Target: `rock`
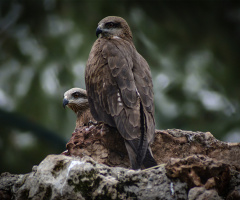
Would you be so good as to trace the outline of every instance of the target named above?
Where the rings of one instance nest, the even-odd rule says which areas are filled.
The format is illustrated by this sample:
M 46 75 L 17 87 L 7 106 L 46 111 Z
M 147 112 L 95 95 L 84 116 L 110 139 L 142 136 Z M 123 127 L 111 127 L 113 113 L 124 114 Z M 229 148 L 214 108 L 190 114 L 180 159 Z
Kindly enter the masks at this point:
M 232 170 L 231 173 L 231 178 L 229 186 L 229 192 L 226 199 L 229 200 L 236 200 L 240 199 L 240 173 L 236 171 Z
M 156 136 L 152 148 L 154 156 L 159 165 L 155 167 L 147 169 L 134 171 L 129 169 L 129 162 L 123 139 L 116 130 L 101 124 L 96 125 L 79 127 L 76 129 L 67 145 L 67 150 L 60 155 L 49 155 L 37 166 L 33 166 L 32 172 L 24 175 L 14 175 L 7 173 L 3 173 L 0 177 L 0 199 L 30 199 L 34 200 L 43 199 L 72 199 L 156 199 L 162 200 L 173 199 L 194 199 L 198 200 L 205 199 L 228 199 L 226 200 L 240 199 L 240 143 L 227 143 L 217 140 L 210 132 L 198 132 L 184 131 L 176 129 L 162 130 L 156 130 Z
M 230 165 L 225 164 L 214 160 L 205 156 L 201 155 L 195 155 L 182 159 L 176 159 L 172 158 L 166 165 L 167 176 L 174 178 L 178 178 L 182 181 L 188 183 L 188 188 L 204 186 L 207 189 L 214 189 L 221 195 L 225 196 L 228 192 L 229 188 L 228 187 L 231 178 L 230 171 Z
M 13 186 L 18 179 L 21 175 L 14 175 L 7 172 L 3 173 L 2 173 L 0 177 L 0 199 L 10 200 L 12 196 L 12 194 L 11 190 Z
M 76 129 L 75 130 L 70 140 L 66 145 L 67 151 L 61 153 L 68 156 L 77 156 L 82 157 L 86 155 L 91 157 L 99 163 L 105 164 L 109 166 L 115 166 L 128 168 L 130 165 L 126 148 L 123 139 L 119 133 L 116 129 L 110 127 L 102 124 L 95 125 L 97 126 L 91 125 L 90 127 L 86 126 L 83 126 Z
M 220 197 L 216 191 L 217 190 L 208 190 L 203 187 L 196 187 L 192 188 L 189 192 L 188 196 L 188 200 L 222 200 L 224 199 Z
M 178 129 L 170 129 L 166 130 L 156 130 L 155 133 L 156 134 L 154 142 L 151 147 L 152 147 L 152 151 L 155 158 L 158 164 L 164 163 L 168 162 L 170 158 L 184 158 L 188 156 L 198 154 L 205 155 L 217 161 L 221 161 L 222 162 L 230 165 L 236 169 L 240 171 L 240 143 L 228 143 L 217 140 L 210 132 L 199 132 L 186 131 Z
M 151 146 L 154 157 L 158 164 L 167 163 L 170 158 L 184 158 L 191 155 L 198 154 L 205 155 L 216 160 L 230 165 L 240 171 L 240 143 L 228 143 L 217 140 L 210 132 L 199 132 L 185 131 L 177 129 L 170 129 L 166 130 L 156 130 L 154 142 Z M 96 126 L 91 126 L 89 127 L 85 126 L 77 128 L 72 135 L 71 139 L 67 144 L 67 152 L 64 152 L 65 155 L 74 156 L 81 156 L 88 155 L 98 162 L 111 166 L 130 167 L 127 152 L 122 138 L 118 132 L 114 129 L 109 127 L 103 127 L 103 123 Z
M 172 180 L 167 177 L 164 165 L 158 166 L 150 170 L 139 170 L 135 171 L 119 167 L 109 167 L 105 165 L 96 163 L 94 160 L 87 156 L 82 158 L 76 157 L 69 157 L 62 155 L 50 155 L 42 161 L 35 171 L 30 173 L 25 176 L 19 176 L 12 189 L 13 193 L 12 194 L 14 199 L 30 199 L 34 200 L 41 199 L 129 199 L 133 198 L 140 199 L 170 199 L 187 199 L 187 184 L 176 179 Z

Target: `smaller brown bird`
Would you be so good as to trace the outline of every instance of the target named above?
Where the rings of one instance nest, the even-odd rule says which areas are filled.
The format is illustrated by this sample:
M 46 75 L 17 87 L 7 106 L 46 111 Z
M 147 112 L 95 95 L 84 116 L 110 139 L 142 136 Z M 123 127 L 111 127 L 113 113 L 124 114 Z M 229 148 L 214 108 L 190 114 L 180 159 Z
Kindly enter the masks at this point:
M 74 111 L 77 115 L 76 126 L 75 128 L 77 128 L 80 126 L 88 125 L 90 121 L 95 123 L 97 121 L 91 116 L 86 90 L 79 88 L 72 88 L 64 93 L 63 105 L 64 109 L 66 105 L 67 106 Z

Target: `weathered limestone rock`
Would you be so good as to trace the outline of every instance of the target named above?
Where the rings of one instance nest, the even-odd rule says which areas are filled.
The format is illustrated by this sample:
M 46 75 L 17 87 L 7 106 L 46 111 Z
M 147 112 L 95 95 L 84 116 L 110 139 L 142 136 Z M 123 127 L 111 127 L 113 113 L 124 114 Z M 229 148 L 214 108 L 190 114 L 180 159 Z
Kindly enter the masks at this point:
M 230 171 L 230 166 L 226 164 L 219 162 L 205 156 L 201 155 L 195 155 L 182 159 L 176 159 L 172 158 L 166 165 L 167 176 L 174 178 L 178 178 L 182 181 L 187 183 L 188 188 L 199 187 L 205 186 L 204 187 L 209 190 L 214 188 L 220 195 L 225 196 L 228 192 L 228 186 L 231 178 Z
M 155 130 L 155 140 L 151 146 L 154 157 L 158 164 L 167 163 L 170 158 L 184 158 L 188 156 L 198 154 L 205 155 L 218 161 L 231 165 L 240 171 L 240 143 L 228 143 L 217 140 L 210 132 L 199 132 L 185 131 L 177 129 L 170 129 L 166 130 Z M 127 152 L 122 138 L 116 130 L 103 125 L 102 123 L 97 125 L 88 127 L 84 126 L 76 129 L 67 145 L 67 151 L 63 154 L 73 156 L 81 156 L 88 155 L 98 162 L 111 166 L 130 167 Z
M 129 165 L 127 153 L 122 138 L 117 131 L 101 124 L 86 127 L 80 127 L 76 129 L 67 145 L 67 150 L 61 155 L 49 155 L 38 166 L 34 166 L 32 172 L 24 175 L 14 175 L 7 173 L 3 173 L 0 177 L 0 199 L 29 199 L 33 200 L 44 199 L 73 199 L 157 199 L 161 200 L 172 199 L 186 199 L 193 200 L 214 199 L 218 200 L 227 199 L 227 200 L 240 199 L 240 143 L 228 143 L 222 142 L 214 138 L 211 133 L 184 131 L 175 129 L 171 130 L 156 130 L 156 136 L 152 148 L 154 156 L 159 165 L 153 168 L 135 171 L 128 169 Z
M 208 190 L 203 187 L 196 187 L 192 188 L 189 192 L 188 196 L 188 200 L 223 200 L 223 198 L 221 198 L 215 190 Z
M 2 173 L 0 177 L 0 199 L 11 199 L 12 195 L 12 188 L 15 183 L 19 178 L 22 175 L 14 175 L 7 172 L 3 173 Z
M 84 157 L 86 155 L 91 157 L 99 163 L 105 164 L 111 166 L 126 167 L 124 168 L 130 167 L 130 164 L 125 146 L 124 141 L 120 134 L 114 129 L 102 124 L 99 124 L 95 126 L 93 125 L 89 127 L 87 126 L 83 126 L 76 129 L 75 130 L 70 140 L 67 144 L 67 151 L 63 152 L 64 155 Z
M 69 157 L 62 155 L 50 155 L 41 162 L 39 166 L 35 167 L 33 172 L 25 175 L 20 175 L 12 186 L 12 190 L 11 192 L 14 199 L 30 199 L 34 200 L 41 199 L 109 199 L 170 199 L 187 199 L 187 189 L 186 184 L 177 179 L 171 180 L 166 175 L 164 165 L 162 165 L 150 170 L 140 170 L 136 171 L 118 167 L 109 167 L 105 165 L 98 164 L 88 156 L 82 158 L 76 157 Z M 4 180 L 4 175 L 0 180 Z
M 156 130 L 156 136 L 152 148 L 153 153 L 158 163 L 165 163 L 171 158 L 184 158 L 191 155 L 199 154 L 208 156 L 208 157 L 216 160 L 231 165 L 240 171 L 240 143 L 231 143 L 223 142 L 218 140 L 209 132 L 199 132 L 186 131 L 178 129 L 170 129 L 166 130 Z

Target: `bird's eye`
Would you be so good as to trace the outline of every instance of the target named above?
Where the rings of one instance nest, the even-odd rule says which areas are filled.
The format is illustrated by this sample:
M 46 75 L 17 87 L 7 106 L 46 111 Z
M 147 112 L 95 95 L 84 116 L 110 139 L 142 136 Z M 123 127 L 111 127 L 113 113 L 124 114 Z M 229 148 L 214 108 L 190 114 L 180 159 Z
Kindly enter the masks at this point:
M 73 93 L 73 97 L 75 98 L 79 98 L 80 94 L 77 92 L 75 93 Z
M 110 28 L 114 27 L 114 23 L 112 22 L 110 22 L 106 24 L 108 28 Z

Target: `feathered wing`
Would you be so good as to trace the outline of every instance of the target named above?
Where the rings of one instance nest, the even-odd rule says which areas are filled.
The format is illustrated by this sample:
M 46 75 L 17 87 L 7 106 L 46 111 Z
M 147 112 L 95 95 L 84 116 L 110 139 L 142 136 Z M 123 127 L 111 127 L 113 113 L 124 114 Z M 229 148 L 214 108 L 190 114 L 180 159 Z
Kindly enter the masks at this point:
M 152 82 L 149 66 L 145 60 L 138 54 L 136 50 L 129 42 L 122 40 L 111 40 L 99 39 L 95 44 L 94 56 L 89 56 L 86 72 L 86 83 L 91 111 L 96 120 L 104 122 L 112 126 L 116 127 L 126 141 L 126 146 L 130 155 L 131 162 L 137 168 L 141 167 L 136 163 L 141 163 L 145 156 L 149 143 L 154 136 L 155 125 L 154 118 Z M 96 54 L 98 48 L 102 50 L 97 52 L 100 54 Z M 91 104 L 94 106 L 91 108 Z M 139 149 L 139 143 L 141 144 Z
M 141 98 L 141 100 L 143 107 L 144 113 L 146 118 L 147 134 L 147 138 L 149 144 L 153 141 L 155 132 L 155 128 L 154 109 L 154 101 L 153 86 L 151 74 L 149 66 L 145 59 L 136 51 L 135 52 L 135 56 L 133 56 L 133 66 L 134 64 L 133 72 L 136 85 Z
M 139 133 L 140 123 L 140 115 L 139 111 L 140 107 L 140 100 L 137 94 L 137 90 L 132 69 L 133 69 L 133 64 L 131 56 L 132 54 L 131 50 L 128 45 L 123 42 L 116 41 L 106 42 L 103 48 L 102 54 L 104 58 L 106 58 L 108 63 L 108 67 L 111 73 L 111 75 L 115 81 L 118 89 L 111 94 L 113 95 L 109 95 L 107 101 L 108 101 L 111 115 L 113 117 L 117 127 L 119 131 L 126 140 L 131 140 L 136 139 L 140 137 Z
M 153 99 L 153 85 L 149 66 L 143 57 L 136 51 L 135 47 L 129 44 L 129 42 L 121 40 L 117 40 L 107 43 L 103 49 L 103 56 L 107 58 L 109 67 L 112 75 L 116 81 L 119 88 L 121 100 L 125 106 L 119 114 L 113 116 L 115 120 L 118 129 L 126 140 L 126 145 L 128 149 L 132 148 L 136 155 L 137 162 L 142 163 L 149 144 L 153 139 L 155 130 Z M 119 107 L 120 103 L 113 98 L 112 99 L 112 108 Z M 152 153 L 150 149 L 148 151 L 148 155 Z M 130 136 L 129 138 L 125 136 Z
M 144 159 L 143 161 L 143 165 L 147 168 L 157 165 L 156 161 L 153 157 L 151 149 L 149 145 L 150 144 L 152 143 L 154 138 L 155 133 L 155 129 L 154 108 L 154 101 L 153 86 L 152 79 L 149 66 L 145 59 L 136 51 L 134 52 L 136 53 L 133 59 L 134 66 L 133 70 L 135 81 L 138 91 L 141 97 L 141 102 L 142 104 L 145 128 L 147 144 L 148 146 L 144 148 L 148 148 Z

